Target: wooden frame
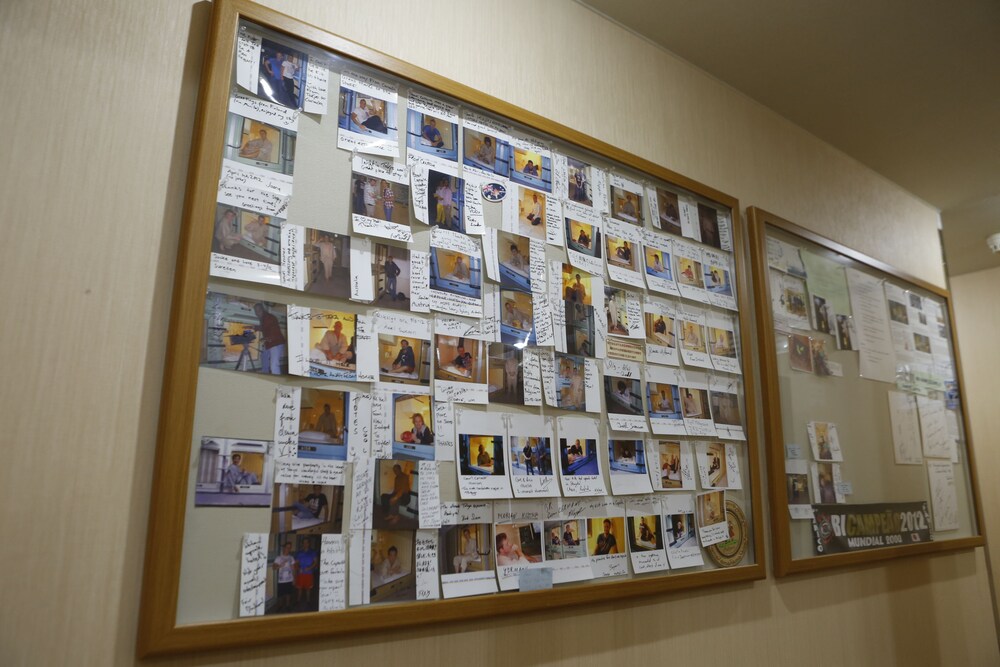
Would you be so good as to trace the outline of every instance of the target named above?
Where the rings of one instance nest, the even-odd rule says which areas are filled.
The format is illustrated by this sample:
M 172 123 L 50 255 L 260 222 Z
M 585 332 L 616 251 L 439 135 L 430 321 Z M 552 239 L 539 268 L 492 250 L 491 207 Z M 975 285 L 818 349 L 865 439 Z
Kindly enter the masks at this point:
M 511 611 L 539 610 L 764 578 L 765 573 L 755 399 L 751 351 L 744 343 L 741 358 L 744 371 L 745 405 L 754 565 L 517 594 L 504 594 L 447 601 L 423 602 L 286 616 L 259 617 L 190 625 L 176 623 L 190 451 L 199 367 L 199 344 L 213 226 L 196 223 L 196 213 L 214 207 L 222 156 L 218 148 L 222 143 L 239 21 L 247 20 L 465 102 L 473 104 L 712 200 L 729 209 L 733 223 L 735 268 L 741 332 L 750 332 L 748 276 L 738 200 L 657 165 L 545 118 L 245 0 L 217 0 L 214 5 L 200 91 L 171 312 L 172 339 L 166 354 L 136 654 L 143 656 L 354 634 L 358 632 L 489 616 Z
M 762 389 L 768 473 L 770 478 L 769 493 L 774 571 L 777 576 L 876 562 L 895 558 L 972 548 L 986 544 L 982 532 L 982 509 L 967 413 L 963 408 L 962 414 L 974 514 L 978 535 L 948 540 L 797 559 L 792 559 L 787 490 L 782 481 L 785 476 L 784 438 L 777 366 L 777 355 L 769 333 L 774 332 L 766 242 L 768 226 L 779 229 L 903 281 L 908 282 L 941 298 L 947 306 L 959 394 L 964 396 L 961 361 L 956 339 L 953 334 L 954 316 L 950 295 L 948 291 L 895 268 L 886 263 L 849 248 L 759 208 L 749 206 L 747 213 L 750 230 L 751 255 L 756 301 L 756 326 L 761 364 Z

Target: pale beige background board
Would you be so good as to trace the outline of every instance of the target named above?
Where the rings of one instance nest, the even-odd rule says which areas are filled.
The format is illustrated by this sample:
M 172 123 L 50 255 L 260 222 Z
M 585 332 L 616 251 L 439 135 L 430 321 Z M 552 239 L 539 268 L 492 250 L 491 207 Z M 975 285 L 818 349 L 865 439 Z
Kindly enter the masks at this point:
M 171 287 L 208 7 L 187 2 L 107 0 L 0 2 L 0 82 L 9 95 L 3 111 L 7 158 L 0 167 L 0 192 L 7 209 L 0 289 L 6 324 L 0 354 L 0 419 L 5 465 L 0 468 L 5 536 L 0 553 L 5 595 L 0 618 L 0 664 L 132 664 L 142 561 Z M 943 283 L 935 212 L 875 174 L 743 96 L 568 0 L 500 2 L 370 2 L 363 5 L 315 0 L 266 4 L 606 140 L 801 224 L 937 284 Z M 998 656 L 984 552 L 963 552 L 616 604 L 436 627 L 322 642 L 217 653 L 170 661 L 174 664 L 286 664 L 291 660 L 341 664 L 452 663 L 509 665 L 511 646 L 530 646 L 518 664 L 573 665 L 699 660 L 710 647 L 712 661 L 724 664 L 997 664 Z M 988 522 L 997 511 L 988 489 L 998 463 L 984 457 L 983 488 Z M 996 385 L 994 371 L 976 384 L 989 400 Z M 973 417 L 993 409 L 969 398 Z

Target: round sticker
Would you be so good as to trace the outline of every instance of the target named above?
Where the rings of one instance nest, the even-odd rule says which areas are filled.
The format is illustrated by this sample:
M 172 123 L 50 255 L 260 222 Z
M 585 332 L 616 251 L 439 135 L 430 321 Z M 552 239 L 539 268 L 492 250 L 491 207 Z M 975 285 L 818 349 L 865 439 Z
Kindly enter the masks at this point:
M 507 193 L 507 188 L 502 183 L 484 183 L 481 188 L 482 194 L 485 199 L 492 202 L 498 202 L 504 199 Z
M 709 555 L 715 563 L 721 567 L 730 567 L 738 565 L 744 559 L 749 543 L 749 534 L 745 515 L 742 509 L 732 500 L 726 500 L 726 512 L 729 534 L 729 539 L 711 546 L 706 549 Z

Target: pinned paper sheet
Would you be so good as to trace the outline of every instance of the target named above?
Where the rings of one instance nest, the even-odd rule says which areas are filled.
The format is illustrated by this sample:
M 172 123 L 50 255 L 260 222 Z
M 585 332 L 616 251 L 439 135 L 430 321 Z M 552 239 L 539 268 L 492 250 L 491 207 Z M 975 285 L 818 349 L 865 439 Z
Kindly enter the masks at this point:
M 661 499 L 667 548 L 667 555 L 671 568 L 676 569 L 699 566 L 704 564 L 698 538 L 695 511 L 695 504 L 691 494 L 671 494 Z
M 888 395 L 890 419 L 892 428 L 893 444 L 895 460 L 896 464 L 918 465 L 923 462 L 916 398 L 910 394 L 889 390 Z
M 439 469 L 436 461 L 420 461 L 418 465 L 419 473 L 418 483 L 419 487 L 419 524 L 421 528 L 440 528 L 442 524 L 440 507 L 441 503 L 441 498 L 439 482 Z
M 608 439 L 608 452 L 612 493 L 619 495 L 647 494 L 653 492 L 647 468 L 646 443 L 642 438 L 630 439 Z
M 246 32 L 242 27 L 237 38 L 237 66 L 236 81 L 239 86 L 253 92 L 257 91 L 261 50 L 261 36 Z
M 267 571 L 267 551 L 268 533 L 246 533 L 243 538 L 242 545 L 240 586 L 239 613 L 240 617 L 257 616 L 263 616 L 265 611 Z
M 935 531 L 957 530 L 959 526 L 958 511 L 958 503 L 956 491 L 954 467 L 950 460 L 927 460 L 927 466 L 929 482 L 931 506 Z
M 888 310 L 882 285 L 882 280 L 848 267 L 846 272 L 850 295 L 851 306 L 856 326 L 856 345 L 859 352 L 859 370 L 861 377 L 872 380 L 894 383 L 896 379 L 896 370 L 888 314 Z
M 439 531 L 438 545 L 445 555 L 441 563 L 448 569 L 441 573 L 442 592 L 445 599 L 497 592 L 497 581 L 495 577 L 495 560 L 493 526 L 493 505 L 488 501 L 481 502 L 447 503 L 442 506 L 443 527 Z
M 699 442 L 695 444 L 697 462 L 702 489 L 742 489 L 737 445 L 731 443 L 711 442 Z
M 415 552 L 417 589 L 416 600 L 435 600 L 440 598 L 440 592 L 438 568 L 438 530 L 416 530 L 416 539 Z
M 603 473 L 603 449 L 600 445 L 598 421 L 589 418 L 559 417 L 557 421 L 558 426 L 560 475 L 564 495 L 571 497 L 577 496 L 603 496 L 607 494 Z
M 678 369 L 667 368 L 659 366 L 646 366 L 646 393 L 650 424 L 653 433 L 660 435 L 687 435 L 682 409 L 683 403 L 680 391 L 681 374 Z
M 558 456 L 552 419 L 537 415 L 518 415 L 510 420 L 508 425 L 510 473 L 512 487 L 515 498 L 558 497 L 559 489 L 556 473 L 556 457 Z
M 677 440 L 647 440 L 646 445 L 646 456 L 653 490 L 661 491 L 695 490 L 695 464 L 688 443 Z
M 725 541 L 729 539 L 729 533 L 725 507 L 725 491 L 712 491 L 697 495 L 697 517 L 699 538 L 703 547 L 707 547 Z
M 396 106 L 398 101 L 397 89 L 395 85 L 358 72 L 345 71 L 341 73 L 341 95 L 345 101 L 339 115 L 338 148 L 346 150 L 386 156 L 395 156 L 399 154 Z
M 632 568 L 636 574 L 660 571 L 669 569 L 664 538 L 665 534 L 661 519 L 661 508 L 659 499 L 651 496 L 638 496 L 626 500 L 626 524 Z
M 327 113 L 329 92 L 329 71 L 325 66 L 309 61 L 307 67 L 306 84 L 303 103 L 303 111 L 322 115 Z
M 323 534 L 321 538 L 321 545 L 319 579 L 319 611 L 329 611 L 346 609 L 346 599 L 347 553 L 344 535 Z
M 282 386 L 276 389 L 276 410 L 274 432 L 275 456 L 277 460 L 297 457 L 298 453 L 299 419 L 301 387 L 286 387 Z
M 691 244 L 680 241 L 674 241 L 675 277 L 680 294 L 684 298 L 703 303 L 709 303 L 708 294 L 705 289 L 703 263 L 703 254 L 700 248 Z
M 486 413 L 462 410 L 457 413 L 457 435 L 456 466 L 459 490 L 463 499 L 491 499 L 512 497 L 509 473 L 505 415 L 498 413 Z

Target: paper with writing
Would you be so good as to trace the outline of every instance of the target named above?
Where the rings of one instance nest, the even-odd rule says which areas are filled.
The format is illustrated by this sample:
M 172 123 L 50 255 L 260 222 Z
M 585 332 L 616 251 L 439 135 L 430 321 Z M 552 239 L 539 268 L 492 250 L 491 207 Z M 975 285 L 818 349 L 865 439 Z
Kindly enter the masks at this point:
M 351 392 L 349 409 L 350 413 L 348 429 L 348 460 L 353 461 L 372 457 L 372 424 L 371 420 L 372 402 L 371 393 Z
M 325 115 L 328 109 L 329 89 L 329 71 L 325 66 L 309 61 L 307 65 L 307 72 L 303 103 L 303 112 Z
M 564 495 L 568 497 L 595 496 L 603 496 L 608 494 L 603 475 L 604 447 L 601 441 L 598 421 L 592 418 L 576 417 L 559 417 L 557 421 L 559 444 L 559 473 Z
M 242 545 L 239 608 L 239 617 L 260 616 L 264 615 L 266 596 L 268 534 L 264 533 L 247 533 L 243 535 Z
M 375 473 L 375 459 L 370 458 L 353 461 L 351 512 L 351 522 L 350 526 L 352 530 L 371 529 L 372 523 L 373 500 Z
M 456 445 L 455 428 L 454 403 L 449 401 L 434 400 L 435 454 L 436 461 L 454 461 L 454 454 Z
M 305 227 L 283 222 L 280 229 L 280 285 L 285 288 L 300 291 L 304 291 L 304 252 L 303 243 L 306 232 Z
M 415 557 L 416 565 L 416 584 L 417 588 L 416 595 L 416 600 L 435 600 L 440 598 L 440 591 L 438 569 L 438 530 L 434 529 L 422 530 L 416 531 Z
M 954 442 L 949 436 L 944 401 L 923 396 L 916 396 L 923 448 L 923 455 L 927 457 L 951 459 Z
M 559 497 L 559 488 L 556 476 L 558 449 L 556 442 L 552 419 L 537 415 L 518 415 L 509 421 L 508 430 L 511 472 L 510 476 L 514 498 Z
M 243 88 L 255 92 L 258 87 L 259 68 L 262 39 L 259 35 L 252 34 L 241 28 L 237 38 L 236 69 L 236 83 Z
M 419 524 L 422 529 L 441 528 L 441 498 L 439 480 L 439 464 L 434 461 L 419 461 L 418 466 L 419 473 L 418 482 L 419 504 Z
M 455 458 L 459 489 L 462 499 L 491 499 L 512 497 L 510 481 L 505 418 L 502 413 L 486 413 L 464 409 L 456 412 L 457 445 Z
M 892 429 L 895 462 L 899 464 L 918 465 L 923 462 L 920 434 L 916 400 L 914 396 L 903 392 L 889 391 L 888 395 L 890 418 Z
M 872 380 L 894 383 L 896 379 L 896 370 L 889 324 L 888 311 L 882 286 L 882 280 L 848 267 L 846 272 L 850 295 L 851 308 L 855 319 L 857 339 L 855 343 L 859 353 L 859 370 L 862 377 Z
M 300 113 L 298 109 L 292 109 L 286 106 L 277 104 L 257 97 L 236 92 L 231 95 L 228 109 L 231 113 L 268 124 L 289 131 L 296 132 Z
M 346 609 L 346 590 L 347 560 L 346 545 L 343 535 L 329 534 L 322 534 L 321 543 L 318 602 L 320 611 L 329 611 Z
M 323 485 L 344 486 L 346 462 L 298 459 L 275 461 L 275 483 L 282 483 L 308 485 Z
M 943 531 L 956 530 L 960 527 L 958 516 L 958 503 L 955 482 L 954 467 L 950 460 L 927 460 L 931 507 L 935 531 Z
M 279 386 L 276 390 L 276 408 L 274 432 L 275 460 L 292 459 L 297 458 L 298 448 L 299 417 L 301 394 L 301 387 Z

